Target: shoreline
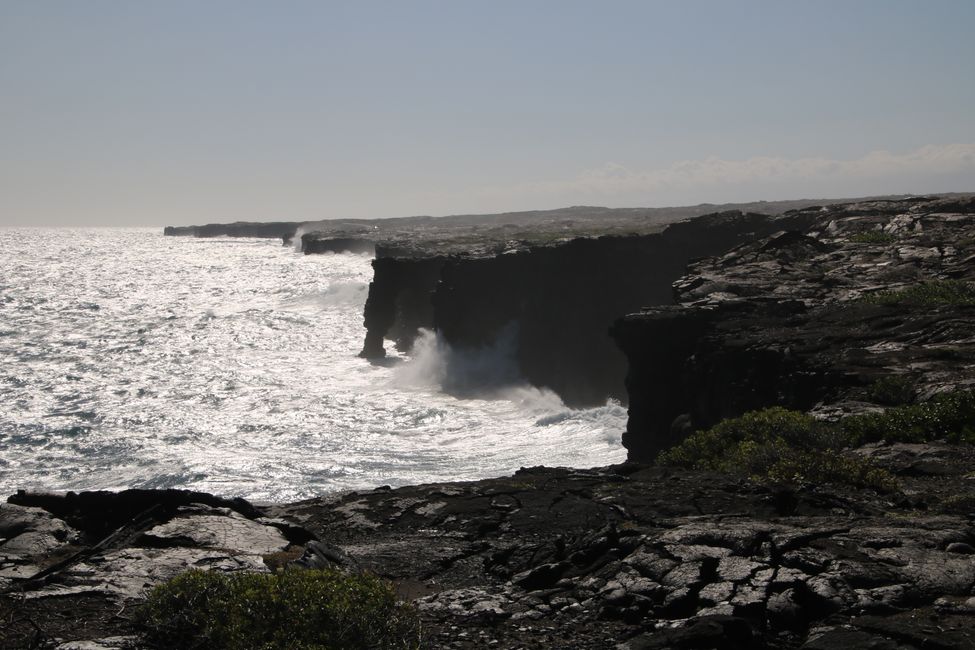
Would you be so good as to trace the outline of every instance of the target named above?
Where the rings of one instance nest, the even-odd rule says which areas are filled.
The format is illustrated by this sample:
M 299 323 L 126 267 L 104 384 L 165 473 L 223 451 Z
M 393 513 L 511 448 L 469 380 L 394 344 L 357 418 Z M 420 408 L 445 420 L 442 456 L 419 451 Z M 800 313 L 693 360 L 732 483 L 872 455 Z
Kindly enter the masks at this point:
M 283 504 L 262 504 L 177 490 L 51 495 L 18 494 L 0 506 L 1 618 L 12 622 L 0 645 L 78 650 L 68 641 L 90 641 L 85 650 L 142 647 L 138 622 L 122 612 L 138 608 L 148 589 L 192 567 L 231 572 L 326 568 L 376 573 L 416 608 L 423 624 L 425 648 L 553 648 L 635 650 L 690 648 L 805 650 L 975 647 L 975 355 L 975 197 L 921 198 L 802 209 L 776 222 L 757 215 L 717 215 L 674 231 L 729 227 L 729 251 L 689 262 L 673 286 L 673 303 L 618 315 L 612 334 L 626 354 L 629 418 L 623 441 L 631 462 L 592 468 L 527 467 L 505 477 L 346 491 Z M 480 263 L 495 264 L 497 258 L 453 261 L 436 287 L 448 286 Z M 510 297 L 490 304 L 520 305 L 522 295 L 504 286 Z M 472 273 L 472 288 L 492 275 Z M 553 249 L 524 250 L 525 260 Z M 467 292 L 448 306 L 482 294 Z M 492 331 L 477 328 L 473 340 Z

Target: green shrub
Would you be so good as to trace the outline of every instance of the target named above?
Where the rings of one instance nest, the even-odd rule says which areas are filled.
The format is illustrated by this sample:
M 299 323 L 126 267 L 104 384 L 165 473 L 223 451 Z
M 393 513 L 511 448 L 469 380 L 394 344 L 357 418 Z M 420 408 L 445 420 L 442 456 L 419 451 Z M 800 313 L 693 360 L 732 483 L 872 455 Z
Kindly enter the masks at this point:
M 926 402 L 895 407 L 882 412 L 848 417 L 840 423 L 852 445 L 879 441 L 898 442 L 924 442 L 943 438 L 950 442 L 975 444 L 975 393 L 968 391 L 957 391 L 938 395 Z
M 835 482 L 884 490 L 894 489 L 896 483 L 889 473 L 856 456 L 844 453 L 846 449 L 871 442 L 925 442 L 940 439 L 955 443 L 975 444 L 975 391 L 956 391 L 939 395 L 926 402 L 893 407 L 881 412 L 846 417 L 838 423 L 820 422 L 806 414 L 777 407 L 747 413 L 737 418 L 726 419 L 708 430 L 695 432 L 679 444 L 659 454 L 657 464 L 744 474 L 757 479 L 791 483 Z M 913 386 L 893 379 L 891 383 L 877 389 L 890 396 L 904 389 L 903 398 L 909 386 L 913 398 Z
M 834 482 L 885 490 L 893 489 L 896 484 L 891 474 L 861 459 L 839 453 L 849 445 L 846 432 L 835 426 L 818 421 L 805 413 L 774 407 L 725 420 L 708 430 L 696 432 L 678 445 L 661 453 L 656 461 L 660 464 L 721 471 L 745 475 L 758 480 L 797 484 Z
M 850 242 L 856 243 L 875 244 L 881 244 L 892 243 L 898 239 L 895 235 L 878 230 L 870 230 L 853 234 L 848 238 Z
M 940 280 L 922 283 L 900 290 L 882 291 L 864 296 L 862 300 L 867 303 L 889 305 L 952 306 L 968 306 L 975 305 L 975 284 L 958 280 Z
M 347 574 L 332 570 L 288 570 L 278 574 L 217 572 L 192 570 L 152 589 L 139 614 L 144 627 L 147 641 L 156 647 L 178 649 L 274 650 L 279 649 L 308 650 L 411 649 L 419 647 L 419 619 L 413 609 L 397 602 L 389 585 L 378 578 L 363 574 Z
M 957 494 L 949 496 L 943 499 L 935 505 L 934 510 L 940 514 L 944 514 L 968 516 L 975 512 L 975 494 L 968 493 L 966 494 Z
M 763 445 L 752 442 L 741 443 L 731 453 L 725 470 L 746 475 L 757 480 L 799 485 L 834 483 L 873 488 L 884 492 L 896 489 L 897 483 L 893 476 L 886 470 L 876 467 L 864 459 L 833 449 L 802 450 L 779 443 Z
M 699 469 L 722 470 L 729 461 L 729 453 L 741 443 L 769 444 L 778 441 L 801 448 L 814 444 L 813 440 L 819 437 L 821 426 L 811 416 L 779 407 L 749 412 L 739 417 L 724 420 L 708 430 L 695 432 L 680 444 L 661 453 L 657 460 L 660 464 L 681 466 Z

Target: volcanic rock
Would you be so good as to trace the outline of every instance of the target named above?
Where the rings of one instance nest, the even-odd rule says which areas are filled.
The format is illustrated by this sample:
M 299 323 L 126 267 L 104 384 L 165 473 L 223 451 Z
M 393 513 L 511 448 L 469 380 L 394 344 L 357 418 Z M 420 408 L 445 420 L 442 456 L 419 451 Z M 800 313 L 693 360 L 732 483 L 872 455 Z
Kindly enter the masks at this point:
M 921 198 L 810 208 L 785 215 L 795 227 L 742 245 L 722 255 L 693 262 L 674 286 L 678 306 L 649 308 L 617 321 L 611 332 L 630 362 L 627 381 L 631 417 L 623 440 L 632 460 L 649 460 L 693 431 L 751 410 L 779 405 L 828 417 L 883 407 L 868 389 L 874 383 L 892 378 L 912 387 L 913 398 L 922 400 L 941 392 L 975 386 L 975 302 L 946 302 L 937 298 L 896 301 L 895 292 L 937 286 L 951 288 L 975 278 L 975 198 Z

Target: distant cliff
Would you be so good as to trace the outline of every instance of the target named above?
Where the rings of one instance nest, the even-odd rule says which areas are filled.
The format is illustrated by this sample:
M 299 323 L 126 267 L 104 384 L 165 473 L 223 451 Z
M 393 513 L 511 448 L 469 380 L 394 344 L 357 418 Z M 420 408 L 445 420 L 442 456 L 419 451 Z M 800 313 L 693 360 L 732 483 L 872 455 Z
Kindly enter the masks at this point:
M 408 240 L 432 241 L 436 239 L 442 242 L 452 238 L 460 238 L 476 246 L 477 241 L 524 239 L 540 232 L 568 237 L 590 233 L 595 229 L 608 234 L 625 234 L 644 230 L 647 226 L 659 225 L 715 212 L 732 210 L 777 214 L 815 204 L 829 204 L 844 201 L 835 199 L 817 201 L 799 200 L 726 204 L 704 204 L 656 208 L 610 208 L 595 206 L 576 206 L 555 209 L 488 214 L 464 214 L 439 217 L 419 216 L 360 219 L 339 218 L 309 221 L 217 223 L 191 226 L 166 226 L 163 234 L 168 236 L 277 238 L 291 243 L 300 227 L 307 253 L 332 252 L 342 243 L 330 244 L 330 240 L 350 239 L 345 245 L 356 247 L 341 250 L 366 251 L 363 242 L 398 241 L 408 244 Z
M 745 244 L 718 257 L 696 261 L 674 285 L 678 306 L 649 308 L 621 319 L 613 326 L 613 336 L 630 361 L 627 382 L 630 416 L 624 442 L 631 459 L 647 461 L 689 433 L 753 409 L 779 405 L 824 416 L 876 409 L 886 386 L 900 386 L 910 399 L 925 399 L 938 392 L 975 385 L 975 352 L 971 345 L 975 324 L 975 201 L 969 197 L 864 202 L 792 212 L 779 222 L 783 231 Z
M 192 226 L 180 227 L 168 226 L 164 228 L 164 236 L 189 236 L 202 238 L 217 237 L 239 237 L 260 238 L 291 239 L 302 222 L 236 222 L 224 224 L 209 224 L 198 226 Z

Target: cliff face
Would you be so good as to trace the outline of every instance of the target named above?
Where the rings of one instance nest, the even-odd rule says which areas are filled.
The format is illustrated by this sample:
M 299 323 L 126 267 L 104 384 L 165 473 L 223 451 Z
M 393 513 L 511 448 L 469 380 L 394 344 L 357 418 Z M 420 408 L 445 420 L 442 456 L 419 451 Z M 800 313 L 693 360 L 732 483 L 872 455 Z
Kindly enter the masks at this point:
M 940 391 L 975 385 L 975 355 L 970 344 L 975 325 L 975 293 L 969 283 L 975 276 L 975 200 L 954 198 L 869 202 L 800 211 L 785 217 L 789 230 L 745 244 L 721 256 L 694 262 L 674 287 L 679 306 L 647 309 L 618 320 L 611 333 L 630 361 L 627 382 L 631 417 L 623 440 L 632 460 L 649 460 L 690 432 L 754 409 L 777 405 L 817 413 L 824 417 L 874 408 L 872 387 L 885 380 L 908 386 L 920 400 Z
M 774 231 L 783 226 L 766 215 L 726 212 L 674 224 L 659 233 L 639 236 L 578 239 L 556 246 L 531 248 L 525 251 L 477 260 L 451 260 L 445 267 L 434 297 L 436 329 L 454 346 L 477 346 L 492 340 L 507 322 L 519 323 L 517 358 L 523 376 L 533 385 L 551 388 L 570 406 L 596 405 L 611 397 L 625 401 L 626 359 L 606 333 L 616 317 L 639 306 L 671 304 L 673 300 L 672 282 L 682 274 L 691 259 L 724 251 L 739 243 Z
M 606 334 L 615 317 L 643 306 L 672 303 L 672 283 L 682 275 L 690 259 L 727 250 L 741 242 L 768 234 L 782 227 L 777 219 L 766 215 L 725 212 L 674 224 L 654 234 L 573 239 L 565 242 L 510 247 L 506 250 L 482 250 L 473 255 L 442 255 L 423 258 L 408 257 L 402 248 L 379 249 L 366 309 L 367 336 L 363 356 L 381 356 L 383 337 L 395 339 L 399 348 L 408 348 L 420 327 L 435 327 L 454 348 L 469 348 L 492 344 L 510 322 L 516 324 L 516 356 L 522 375 L 535 386 L 551 388 L 570 405 L 602 404 L 607 397 L 627 399 L 623 381 L 627 360 Z

